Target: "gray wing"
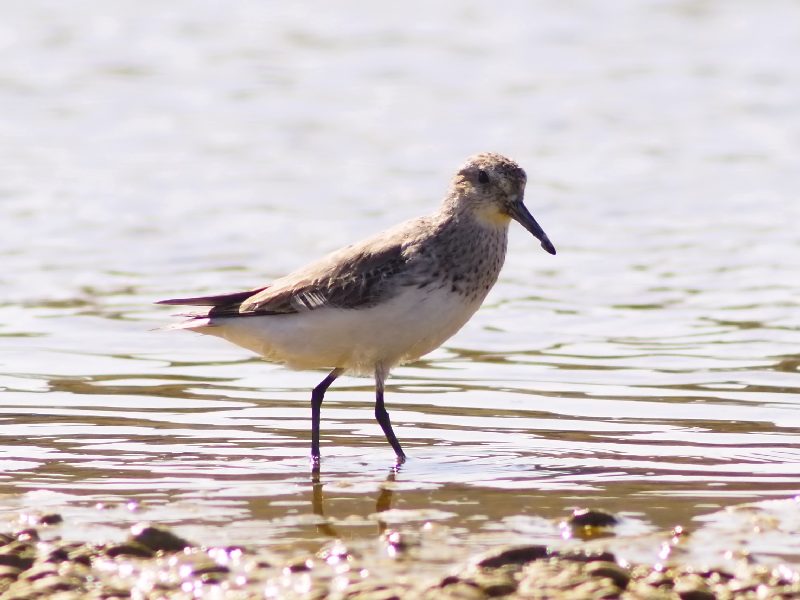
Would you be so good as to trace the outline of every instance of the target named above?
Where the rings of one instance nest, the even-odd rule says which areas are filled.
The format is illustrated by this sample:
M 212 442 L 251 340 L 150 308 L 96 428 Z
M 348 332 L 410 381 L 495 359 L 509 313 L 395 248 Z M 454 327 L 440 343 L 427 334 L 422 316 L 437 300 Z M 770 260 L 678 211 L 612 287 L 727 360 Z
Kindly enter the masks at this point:
M 356 308 L 374 305 L 398 285 L 397 276 L 402 271 L 405 261 L 402 243 L 395 243 L 376 248 L 362 245 L 349 247 L 326 257 L 320 261 L 279 280 L 247 298 L 237 306 L 239 316 L 251 315 L 283 314 L 307 311 L 326 306 L 341 308 Z M 214 316 L 222 313 L 211 311 Z
M 206 297 L 163 300 L 160 304 L 212 306 L 205 317 L 238 317 L 297 313 L 327 306 L 342 308 L 355 308 L 372 306 L 393 292 L 397 286 L 414 283 L 404 271 L 409 259 L 408 248 L 416 243 L 415 235 L 408 235 L 412 231 L 418 232 L 420 222 L 416 220 L 417 228 L 409 222 L 372 238 L 337 251 L 264 287 L 249 291 Z

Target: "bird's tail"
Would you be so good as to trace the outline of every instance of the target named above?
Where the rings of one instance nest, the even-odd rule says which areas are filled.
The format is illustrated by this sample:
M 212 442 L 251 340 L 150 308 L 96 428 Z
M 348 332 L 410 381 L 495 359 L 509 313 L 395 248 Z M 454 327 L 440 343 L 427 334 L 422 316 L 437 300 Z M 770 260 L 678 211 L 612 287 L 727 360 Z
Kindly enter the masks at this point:
M 194 330 L 212 326 L 211 320 L 207 314 L 188 313 L 180 313 L 172 316 L 187 317 L 186 320 L 156 328 L 156 330 L 179 330 L 183 329 Z

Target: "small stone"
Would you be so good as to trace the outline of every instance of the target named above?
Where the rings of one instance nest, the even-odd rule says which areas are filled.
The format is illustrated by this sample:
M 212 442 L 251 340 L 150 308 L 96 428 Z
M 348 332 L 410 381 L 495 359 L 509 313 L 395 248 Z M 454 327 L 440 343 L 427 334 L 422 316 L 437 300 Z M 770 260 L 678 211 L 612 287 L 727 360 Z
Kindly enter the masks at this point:
M 549 566 L 551 573 L 547 580 L 549 585 L 557 587 L 564 590 L 571 589 L 577 586 L 592 580 L 581 565 L 575 563 L 567 562 L 558 559 L 551 562 Z M 527 577 L 530 579 L 530 572 Z
M 621 596 L 622 600 L 675 600 L 675 595 L 671 592 L 654 587 L 643 582 L 632 582 Z
M 605 551 L 574 550 L 561 553 L 558 556 L 563 559 L 571 561 L 589 563 L 597 561 L 598 562 L 607 562 L 616 563 L 616 558 L 613 553 Z
M 230 569 L 226 566 L 222 565 L 212 562 L 205 562 L 199 564 L 193 568 L 193 573 L 197 575 L 212 574 L 210 573 L 221 574 L 226 574 L 230 572 Z
M 133 535 L 132 540 L 139 544 L 148 548 L 154 552 L 162 551 L 165 552 L 178 552 L 192 545 L 190 542 L 176 535 L 164 528 L 141 524 L 133 527 L 131 531 Z
M 683 600 L 715 600 L 716 596 L 708 586 L 703 578 L 698 575 L 690 575 L 680 578 L 675 582 L 674 591 Z
M 674 585 L 674 581 L 668 574 L 657 571 L 653 571 L 643 578 L 643 581 L 651 586 L 660 588 L 662 587 L 671 589 Z
M 401 600 L 409 597 L 406 590 L 401 587 L 379 582 L 362 582 L 351 585 L 344 596 L 350 600 Z
M 56 548 L 50 551 L 45 560 L 48 562 L 56 563 L 65 561 L 69 559 L 69 552 L 64 548 Z
M 496 597 L 505 596 L 513 593 L 517 587 L 515 584 L 506 582 L 496 582 L 488 585 L 482 588 L 487 597 Z
M 517 587 L 517 583 L 512 574 L 505 570 L 498 569 L 477 572 L 472 579 L 476 585 L 484 591 L 487 596 L 492 597 L 504 596 L 513 593 Z
M 60 591 L 53 594 L 48 594 L 47 599 L 50 600 L 85 600 L 86 594 L 82 591 L 69 590 L 71 591 Z
M 102 594 L 100 597 L 104 600 L 130 600 L 130 586 L 126 585 L 115 580 L 111 579 L 103 582 L 102 589 Z
M 19 568 L 11 566 L 5 565 L 0 565 L 0 579 L 16 579 L 20 575 L 21 571 Z
M 497 568 L 508 564 L 520 565 L 544 558 L 548 557 L 548 547 L 540 545 L 532 545 L 507 549 L 484 558 L 477 563 L 477 567 L 490 568 Z
M 39 563 L 27 570 L 22 576 L 23 580 L 32 581 L 51 576 L 57 575 L 57 570 L 53 564 L 47 563 Z
M 594 528 L 611 527 L 618 524 L 618 519 L 611 514 L 604 511 L 591 509 L 574 509 L 572 516 L 569 520 L 569 525 L 573 528 Z
M 218 585 L 224 582 L 226 578 L 223 574 L 217 573 L 205 573 L 198 576 L 202 583 L 209 585 Z
M 716 600 L 716 595 L 708 589 L 690 589 L 684 591 L 678 592 L 679 597 L 683 600 Z
M 457 584 L 462 582 L 461 578 L 456 575 L 448 575 L 441 580 L 437 586 L 437 587 L 442 588 L 452 585 Z
M 17 540 L 24 542 L 32 541 L 34 542 L 40 539 L 38 532 L 35 528 L 28 528 L 18 531 L 15 535 Z
M 61 591 L 68 591 L 73 590 L 80 586 L 81 582 L 73 578 L 67 578 L 56 575 L 52 575 L 35 580 L 32 585 L 33 590 L 40 593 L 45 592 L 51 593 Z
M 630 581 L 630 575 L 627 570 L 612 562 L 597 561 L 589 563 L 586 567 L 586 572 L 593 577 L 602 577 L 610 579 L 618 588 L 625 589 Z
M 429 600 L 484 600 L 489 597 L 485 591 L 480 588 L 463 581 L 451 584 L 443 588 L 439 587 L 428 590 L 423 597 Z
M 600 598 L 618 597 L 620 591 L 616 586 L 607 584 L 602 580 L 590 580 L 577 585 L 563 596 L 578 599 Z
M 313 560 L 301 557 L 288 562 L 284 567 L 287 571 L 292 573 L 305 572 L 311 571 L 314 565 Z
M 63 518 L 60 514 L 56 513 L 49 513 L 45 514 L 38 518 L 38 522 L 42 525 L 48 526 L 53 525 L 59 524 L 63 522 Z
M 68 559 L 73 563 L 81 564 L 85 566 L 90 566 L 95 554 L 93 551 L 83 548 L 78 548 L 80 549 L 73 550 L 69 552 Z
M 139 543 L 133 542 L 127 543 L 117 544 L 109 547 L 105 550 L 105 554 L 110 557 L 125 556 L 132 557 L 151 558 L 154 553 L 151 549 Z
M 58 564 L 58 574 L 62 576 L 69 576 L 84 579 L 91 576 L 91 569 L 85 565 L 80 563 L 64 562 Z
M 29 569 L 33 565 L 34 561 L 33 556 L 20 553 L 0 553 L 0 566 L 8 566 L 16 568 L 22 571 Z

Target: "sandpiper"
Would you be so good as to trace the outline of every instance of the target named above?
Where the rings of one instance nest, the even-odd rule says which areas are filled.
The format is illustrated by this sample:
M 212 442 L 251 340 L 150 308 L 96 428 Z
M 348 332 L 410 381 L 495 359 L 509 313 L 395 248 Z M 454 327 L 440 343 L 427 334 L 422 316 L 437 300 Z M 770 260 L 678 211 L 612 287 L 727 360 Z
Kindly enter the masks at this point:
M 362 241 L 338 250 L 267 285 L 252 290 L 221 295 L 163 300 L 159 304 L 206 306 L 210 308 L 172 327 L 218 336 L 276 362 L 298 369 L 332 369 L 311 393 L 312 421 L 311 458 L 319 464 L 320 409 L 326 389 L 343 373 L 374 374 L 376 392 L 375 416 L 400 463 L 406 458 L 384 405 L 384 384 L 391 368 L 429 353 L 455 334 L 480 306 L 497 279 L 506 255 L 508 225 L 513 218 L 535 236 L 550 255 L 557 251 L 523 203 L 527 174 L 514 161 L 493 152 L 472 156 L 456 173 L 442 204 L 435 213 L 408 221 Z

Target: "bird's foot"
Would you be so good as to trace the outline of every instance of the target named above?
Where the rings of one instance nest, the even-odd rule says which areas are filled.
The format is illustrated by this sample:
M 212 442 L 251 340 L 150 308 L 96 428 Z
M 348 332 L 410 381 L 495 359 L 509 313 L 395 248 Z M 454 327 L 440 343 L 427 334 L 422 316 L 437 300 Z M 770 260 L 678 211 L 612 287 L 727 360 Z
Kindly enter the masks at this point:
M 394 469 L 396 471 L 406 462 L 407 458 L 405 454 L 401 453 L 396 455 L 396 457 Z
M 321 458 L 319 454 L 312 454 L 309 459 L 309 461 L 312 473 L 318 473 L 320 470 L 321 462 Z

